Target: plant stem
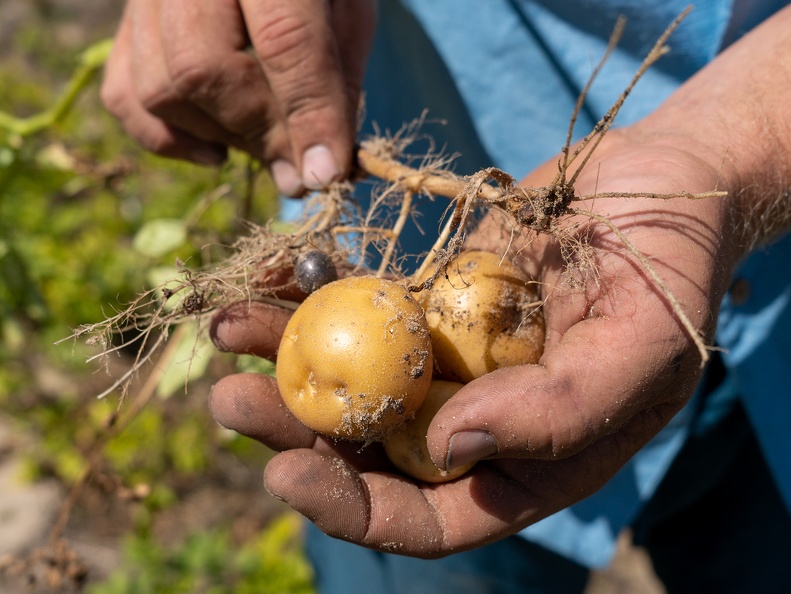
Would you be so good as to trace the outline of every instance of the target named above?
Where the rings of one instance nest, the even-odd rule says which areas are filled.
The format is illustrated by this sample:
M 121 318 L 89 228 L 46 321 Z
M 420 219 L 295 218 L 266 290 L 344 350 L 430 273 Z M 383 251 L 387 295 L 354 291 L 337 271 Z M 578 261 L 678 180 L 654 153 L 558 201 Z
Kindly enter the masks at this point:
M 51 107 L 40 113 L 26 118 L 18 118 L 0 110 L 0 127 L 13 134 L 23 138 L 37 133 L 49 127 L 57 122 L 67 114 L 78 97 L 91 80 L 96 71 L 103 66 L 112 48 L 112 40 L 103 40 L 94 44 L 84 51 L 81 57 L 80 64 L 72 76 L 65 91 Z

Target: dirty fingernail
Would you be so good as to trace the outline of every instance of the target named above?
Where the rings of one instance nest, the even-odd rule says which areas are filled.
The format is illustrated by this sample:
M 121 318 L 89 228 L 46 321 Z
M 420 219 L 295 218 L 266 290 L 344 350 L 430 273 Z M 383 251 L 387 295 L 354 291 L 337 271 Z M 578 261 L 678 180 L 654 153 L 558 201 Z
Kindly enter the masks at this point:
M 274 182 L 281 194 L 288 196 L 296 196 L 300 194 L 303 188 L 301 180 L 295 167 L 287 161 L 281 159 L 273 161 L 270 165 L 270 172 Z
M 456 433 L 450 439 L 448 453 L 446 459 L 446 470 L 451 470 L 479 460 L 495 454 L 499 451 L 498 445 L 495 439 L 490 433 L 479 430 L 470 430 Z
M 303 156 L 303 174 L 302 178 L 306 187 L 315 190 L 323 188 L 339 176 L 340 171 L 330 150 L 325 145 L 317 145 L 306 150 Z

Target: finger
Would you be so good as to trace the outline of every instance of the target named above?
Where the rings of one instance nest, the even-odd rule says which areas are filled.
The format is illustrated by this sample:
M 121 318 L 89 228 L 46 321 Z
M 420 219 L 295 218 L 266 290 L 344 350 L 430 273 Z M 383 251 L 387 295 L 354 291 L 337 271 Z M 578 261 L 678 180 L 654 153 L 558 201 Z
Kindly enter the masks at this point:
M 276 450 L 314 446 L 316 434 L 299 422 L 284 405 L 280 398 L 275 379 L 269 376 L 258 374 L 238 374 L 224 377 L 212 387 L 209 402 L 211 412 L 218 424 L 261 442 Z
M 512 479 L 491 465 L 481 465 L 460 479 L 439 485 L 419 485 L 396 474 L 380 472 L 361 472 L 333 456 L 305 449 L 282 452 L 270 461 L 265 470 L 265 487 L 274 496 L 285 501 L 331 536 L 383 551 L 425 558 L 437 558 L 485 544 L 512 533 L 560 508 L 546 505 L 539 497 L 542 492 Z M 541 468 L 532 468 L 519 477 L 526 480 L 533 476 L 543 485 L 548 481 L 539 478 L 548 474 Z
M 291 153 L 285 128 L 273 104 L 271 92 L 257 59 L 246 50 L 248 41 L 244 20 L 236 2 L 221 2 L 197 3 L 186 0 L 173 0 L 164 4 L 160 20 L 163 33 L 162 42 L 167 70 L 176 95 L 201 110 L 224 129 L 234 135 L 231 143 L 268 162 L 276 159 L 289 158 Z
M 130 14 L 131 30 L 131 63 L 136 96 L 147 111 L 170 125 L 205 141 L 227 146 L 231 144 L 232 135 L 190 102 L 183 100 L 174 85 L 169 73 L 164 53 L 163 36 L 160 26 L 160 16 L 163 6 L 169 5 L 158 0 L 138 0 Z
M 448 547 L 465 547 L 476 546 L 515 532 L 581 500 L 597 491 L 643 446 L 645 434 L 657 431 L 667 420 L 672 413 L 666 411 L 641 416 L 631 421 L 619 431 L 592 444 L 576 455 L 558 460 L 534 460 L 500 459 L 480 462 L 458 482 L 433 487 L 431 503 L 442 518 L 445 541 Z
M 439 484 L 417 484 L 401 476 L 383 472 L 361 472 L 334 456 L 304 449 L 285 452 L 271 460 L 265 471 L 265 486 L 270 493 L 287 502 L 329 535 L 383 551 L 425 558 L 435 558 L 477 547 L 515 533 L 527 526 L 590 495 L 603 485 L 639 448 L 646 430 L 644 418 L 630 424 L 617 434 L 603 438 L 578 455 L 559 461 L 529 460 L 497 460 L 480 463 L 464 476 L 451 482 Z M 649 430 L 665 420 L 658 417 L 647 422 Z
M 631 339 L 636 331 L 632 323 L 598 318 L 581 322 L 565 334 L 561 342 L 546 353 L 541 366 L 523 366 L 501 369 L 476 380 L 457 393 L 438 414 L 428 433 L 429 450 L 436 464 L 442 468 L 453 468 L 485 457 L 507 457 L 557 460 L 576 454 L 605 435 L 616 432 L 630 420 L 646 411 L 665 404 L 674 412 L 680 408 L 698 378 L 695 349 L 680 349 L 672 343 L 671 332 L 656 331 L 656 340 L 666 343 L 659 348 L 645 349 L 643 354 Z
M 224 377 L 212 387 L 209 402 L 210 409 L 216 421 L 223 426 L 260 442 L 277 451 L 300 448 L 312 448 L 321 453 L 337 457 L 352 465 L 359 471 L 375 469 L 395 470 L 379 445 L 363 444 L 334 439 L 318 435 L 304 425 L 291 413 L 282 400 L 274 377 L 258 374 L 237 374 Z
M 295 509 L 313 521 L 319 529 L 334 537 L 383 550 L 413 555 L 436 556 L 442 549 L 442 528 L 422 493 L 414 484 L 394 475 L 379 473 L 360 473 L 336 457 L 303 449 L 285 452 L 272 459 L 265 469 L 265 486 L 272 495 L 286 501 Z
M 305 187 L 318 189 L 346 173 L 350 166 L 352 145 L 354 134 L 354 118 L 347 98 L 342 66 L 334 34 L 331 27 L 328 3 L 323 0 L 274 0 L 264 3 L 253 0 L 240 0 L 249 34 L 281 116 L 285 122 L 292 151 L 291 163 L 300 174 Z
M 112 51 L 105 67 L 101 91 L 102 101 L 110 113 L 116 117 L 130 136 L 146 149 L 162 156 L 183 159 L 206 165 L 219 165 L 226 159 L 226 148 L 199 139 L 191 135 L 173 128 L 147 111 L 138 99 L 134 84 L 131 59 L 131 45 L 132 23 L 127 11 L 117 33 Z
M 375 3 L 370 0 L 333 0 L 332 5 L 332 27 L 336 35 L 350 109 L 355 111 L 358 107 L 361 93 L 361 89 L 370 50 L 373 41 L 377 16 Z M 355 116 L 355 112 L 350 112 L 351 116 Z
M 214 315 L 210 327 L 210 336 L 214 344 L 220 351 L 254 355 L 274 360 L 281 338 L 292 312 L 270 304 L 254 301 L 240 301 L 226 306 Z

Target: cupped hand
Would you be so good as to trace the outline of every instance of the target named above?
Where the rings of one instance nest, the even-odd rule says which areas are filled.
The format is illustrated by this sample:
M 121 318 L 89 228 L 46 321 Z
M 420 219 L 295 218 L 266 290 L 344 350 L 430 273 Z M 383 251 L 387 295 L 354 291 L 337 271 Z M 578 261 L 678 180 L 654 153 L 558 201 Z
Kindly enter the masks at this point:
M 210 405 L 218 422 L 282 451 L 269 462 L 265 472 L 266 489 L 302 513 L 330 535 L 376 549 L 429 558 L 472 548 L 504 537 L 595 492 L 670 420 L 689 398 L 701 374 L 701 356 L 669 302 L 641 261 L 602 219 L 610 220 L 647 259 L 706 341 L 711 340 L 719 303 L 736 256 L 728 241 L 732 233 L 728 198 L 688 199 L 598 198 L 571 203 L 578 212 L 558 221 L 554 231 L 516 247 L 502 216 L 490 216 L 468 245 L 516 253 L 541 284 L 547 332 L 545 351 L 539 364 L 501 369 L 467 384 L 438 412 L 427 436 L 433 460 L 441 469 L 480 460 L 467 475 L 446 484 L 424 484 L 396 473 L 376 446 L 335 443 L 311 432 L 292 417 L 283 404 L 272 378 L 242 374 L 225 378 L 213 388 Z M 610 134 L 576 182 L 577 196 L 608 192 L 704 192 L 716 188 L 719 175 L 694 148 L 633 129 Z M 272 357 L 289 313 L 268 305 L 243 303 L 231 306 L 216 317 L 211 333 L 220 349 Z M 558 169 L 555 161 L 527 176 L 522 185 L 539 186 L 548 183 Z
M 307 188 L 319 188 L 349 172 L 361 81 L 373 33 L 375 10 L 372 0 L 224 0 L 212 2 L 193 2 L 189 0 L 129 0 L 106 69 L 101 98 L 111 113 L 118 117 L 127 132 L 146 148 L 161 155 L 207 164 L 221 164 L 229 147 L 237 147 L 268 163 L 280 191 L 289 195 L 298 195 Z

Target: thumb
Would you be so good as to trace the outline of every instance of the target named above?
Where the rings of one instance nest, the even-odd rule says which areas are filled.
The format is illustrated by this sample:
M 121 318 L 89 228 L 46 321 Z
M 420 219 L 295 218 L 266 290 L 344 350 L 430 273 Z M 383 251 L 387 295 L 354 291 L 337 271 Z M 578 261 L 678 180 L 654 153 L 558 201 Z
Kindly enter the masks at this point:
M 557 343 L 548 345 L 540 365 L 524 365 L 500 369 L 472 381 L 454 395 L 436 415 L 428 432 L 428 449 L 434 463 L 441 469 L 448 470 L 485 458 L 503 458 L 557 460 L 573 456 L 606 436 L 620 436 L 619 447 L 633 452 L 658 432 L 681 407 L 694 384 L 694 374 L 672 373 L 673 369 L 657 359 L 654 350 L 638 348 L 632 341 L 624 340 L 619 344 L 613 337 L 627 337 L 630 330 L 626 321 L 591 319 L 574 324 Z M 690 359 L 678 367 L 694 367 L 694 353 L 677 359 Z
M 571 431 L 569 415 L 559 412 L 566 399 L 562 385 L 570 387 L 566 381 L 549 377 L 545 367 L 536 365 L 504 368 L 494 371 L 471 382 L 454 395 L 435 416 L 427 436 L 429 452 L 435 464 L 441 469 L 450 470 L 487 458 L 531 458 L 552 459 L 557 457 L 555 433 L 558 429 L 556 423 L 562 421 L 570 424 L 562 433 L 568 435 Z M 554 423 L 550 423 L 546 415 L 552 415 Z

